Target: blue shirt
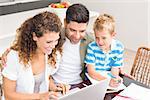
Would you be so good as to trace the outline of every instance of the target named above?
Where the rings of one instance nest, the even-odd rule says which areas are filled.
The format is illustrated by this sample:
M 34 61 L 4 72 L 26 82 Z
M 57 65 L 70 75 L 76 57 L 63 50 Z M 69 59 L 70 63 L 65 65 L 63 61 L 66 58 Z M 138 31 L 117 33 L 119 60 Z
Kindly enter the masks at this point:
M 89 44 L 87 49 L 87 53 L 84 61 L 86 64 L 90 64 L 94 65 L 96 71 L 100 70 L 101 71 L 110 71 L 112 67 L 122 67 L 123 65 L 123 57 L 124 47 L 122 43 L 120 41 L 113 39 L 111 45 L 111 49 L 110 51 L 106 53 L 102 51 L 102 49 L 98 46 L 96 42 L 94 41 Z

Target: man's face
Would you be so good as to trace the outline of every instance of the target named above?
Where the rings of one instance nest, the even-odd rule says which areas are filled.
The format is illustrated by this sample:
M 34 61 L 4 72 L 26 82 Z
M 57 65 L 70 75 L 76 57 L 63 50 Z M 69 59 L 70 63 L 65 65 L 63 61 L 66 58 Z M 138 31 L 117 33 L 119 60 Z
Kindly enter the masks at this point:
M 106 51 L 110 50 L 112 40 L 115 34 L 116 33 L 112 33 L 112 34 L 107 31 L 97 31 L 96 29 L 95 34 L 96 42 L 99 47 L 104 51 Z
M 72 44 L 77 44 L 82 38 L 83 40 L 83 38 L 85 35 L 86 30 L 87 26 L 87 23 L 78 23 L 74 21 L 69 22 L 71 23 L 66 23 L 65 25 L 66 31 L 66 35 L 68 39 L 69 39 Z

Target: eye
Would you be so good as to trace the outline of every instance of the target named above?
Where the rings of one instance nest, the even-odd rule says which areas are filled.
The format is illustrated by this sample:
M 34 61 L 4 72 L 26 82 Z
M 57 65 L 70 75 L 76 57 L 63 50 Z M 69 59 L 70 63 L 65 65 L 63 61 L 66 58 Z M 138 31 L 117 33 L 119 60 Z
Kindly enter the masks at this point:
M 45 43 L 52 43 L 52 41 L 48 41 Z
M 96 37 L 96 40 L 100 40 L 100 38 L 98 37 Z
M 73 29 L 69 29 L 71 30 L 70 31 L 75 32 L 77 31 Z
M 83 33 L 86 32 L 84 31 L 86 30 L 83 30 L 79 32 Z
M 103 40 L 107 39 L 105 38 L 107 37 L 102 37 Z

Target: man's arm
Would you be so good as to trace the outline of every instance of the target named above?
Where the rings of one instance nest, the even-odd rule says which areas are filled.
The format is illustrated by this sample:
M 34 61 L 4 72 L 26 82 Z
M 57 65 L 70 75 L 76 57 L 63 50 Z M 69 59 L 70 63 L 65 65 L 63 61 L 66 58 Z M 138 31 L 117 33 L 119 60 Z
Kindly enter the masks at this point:
M 66 84 L 58 83 L 60 84 L 55 84 L 53 79 L 51 75 L 49 78 L 50 83 L 49 81 L 49 91 L 60 92 L 64 95 L 65 94 L 68 92 L 71 86 Z
M 11 49 L 10 48 L 6 49 L 6 51 L 2 54 L 1 61 L 1 66 L 4 67 L 6 66 L 7 60 L 7 56 Z

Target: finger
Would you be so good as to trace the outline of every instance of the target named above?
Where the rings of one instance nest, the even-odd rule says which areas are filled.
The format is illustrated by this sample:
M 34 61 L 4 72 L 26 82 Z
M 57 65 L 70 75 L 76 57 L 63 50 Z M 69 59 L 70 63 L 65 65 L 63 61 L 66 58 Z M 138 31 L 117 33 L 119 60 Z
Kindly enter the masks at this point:
M 3 54 L 1 60 L 2 67 L 5 67 L 6 66 L 5 61 L 3 57 Z
M 65 92 L 65 88 L 63 84 L 61 83 L 57 86 L 61 88 L 62 88 L 62 93 L 64 96 Z
M 66 94 L 66 85 L 64 84 L 63 83 L 64 87 L 64 92 L 63 90 L 64 93 L 62 94 Z
M 49 91 L 49 94 L 50 100 L 52 99 L 57 100 L 58 96 L 58 93 L 56 92 L 51 91 L 50 93 Z
M 70 90 L 71 86 L 70 85 L 66 85 L 66 93 Z
M 61 84 L 57 84 L 56 87 L 56 92 L 62 92 L 63 90 L 63 88 Z
M 58 96 L 53 95 L 49 96 L 49 99 L 52 100 L 57 100 L 59 98 L 57 97 Z
M 57 87 L 56 90 L 56 92 L 62 92 L 64 90 L 60 87 Z
M 12 49 L 8 48 L 7 48 L 5 52 L 6 54 L 7 55 L 10 51 Z
M 6 66 L 7 59 L 7 55 L 10 51 L 10 48 L 6 49 L 6 50 L 2 55 L 2 66 Z
M 63 90 L 62 92 L 63 96 L 66 92 L 66 89 L 64 84 L 60 84 L 62 85 L 62 90 Z

